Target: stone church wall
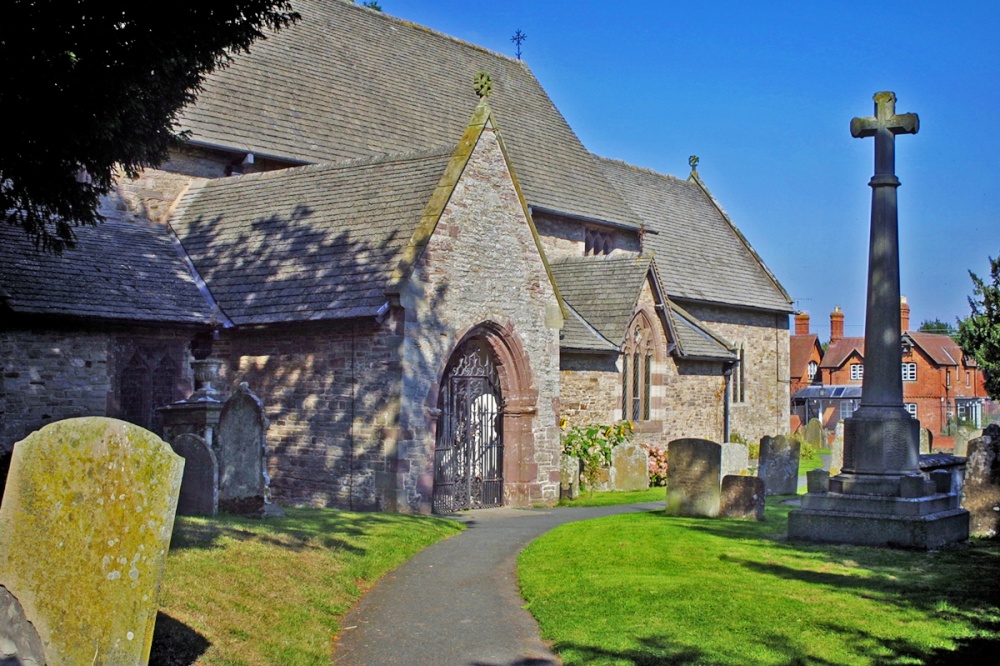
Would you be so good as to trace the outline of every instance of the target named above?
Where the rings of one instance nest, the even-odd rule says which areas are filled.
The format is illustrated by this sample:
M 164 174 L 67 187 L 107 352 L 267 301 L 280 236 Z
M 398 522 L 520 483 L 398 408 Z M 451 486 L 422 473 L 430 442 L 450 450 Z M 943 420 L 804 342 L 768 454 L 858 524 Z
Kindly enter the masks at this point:
M 585 236 L 587 226 L 579 221 L 556 214 L 535 211 L 532 216 L 540 235 L 545 252 L 550 260 L 555 260 L 561 257 L 582 257 L 585 253 Z M 603 228 L 613 234 L 615 249 L 611 252 L 611 256 L 621 256 L 627 254 L 639 255 L 641 249 L 638 234 L 630 230 Z
M 386 449 L 393 449 L 398 435 L 399 377 L 397 322 L 390 318 L 380 324 L 373 319 L 307 324 L 226 333 L 216 345 L 212 355 L 227 360 L 226 380 L 230 387 L 245 381 L 262 400 L 270 423 L 267 437 L 270 450 L 269 466 L 272 494 L 278 502 L 295 505 L 332 506 L 357 510 L 394 510 L 392 492 L 388 503 L 377 481 L 387 468 Z
M 450 357 L 464 338 L 486 324 L 494 341 L 513 353 L 504 371 L 513 382 L 519 376 L 531 385 L 519 387 L 515 395 L 505 394 L 504 440 L 505 504 L 554 503 L 558 498 L 560 444 L 557 417 L 559 392 L 558 331 L 561 321 L 556 299 L 494 133 L 486 127 L 400 299 L 406 315 L 404 351 L 403 406 L 398 454 L 401 467 L 399 475 L 400 508 L 425 512 L 430 509 L 439 383 Z
M 681 304 L 686 310 L 738 347 L 742 344 L 745 350 L 745 402 L 731 401 L 730 432 L 741 435 L 749 441 L 758 441 L 761 436 L 787 433 L 790 408 L 789 379 L 789 331 L 787 314 L 736 308 L 727 308 L 686 302 Z
M 2 362 L 0 396 L 0 447 L 9 449 L 18 441 L 47 423 L 78 416 L 107 416 L 131 420 L 145 427 L 156 430 L 154 394 L 136 396 L 131 389 L 128 397 L 142 409 L 137 417 L 125 413 L 122 397 L 122 376 L 132 359 L 154 368 L 165 360 L 172 380 L 158 395 L 164 403 L 182 398 L 192 390 L 189 348 L 191 333 L 183 330 L 118 327 L 99 329 L 11 328 L 0 333 L 0 358 Z M 140 390 L 151 390 L 148 374 Z

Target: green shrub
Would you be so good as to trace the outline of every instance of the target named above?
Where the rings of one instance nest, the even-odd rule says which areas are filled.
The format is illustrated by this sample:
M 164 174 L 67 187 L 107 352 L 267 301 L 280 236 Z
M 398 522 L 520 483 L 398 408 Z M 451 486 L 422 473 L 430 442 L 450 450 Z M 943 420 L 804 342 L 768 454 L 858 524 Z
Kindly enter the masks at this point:
M 633 424 L 626 420 L 613 425 L 590 424 L 585 426 L 574 426 L 563 436 L 562 452 L 583 462 L 582 477 L 588 489 L 593 490 L 597 482 L 601 468 L 611 465 L 611 453 L 614 448 L 630 439 L 633 432 Z

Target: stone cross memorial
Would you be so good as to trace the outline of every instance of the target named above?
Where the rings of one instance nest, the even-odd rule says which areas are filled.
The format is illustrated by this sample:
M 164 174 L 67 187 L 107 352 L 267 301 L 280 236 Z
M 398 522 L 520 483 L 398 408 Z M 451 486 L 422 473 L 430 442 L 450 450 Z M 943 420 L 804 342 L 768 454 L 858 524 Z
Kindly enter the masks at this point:
M 109 418 L 91 417 L 70 419 L 50 424 L 15 445 L 4 502 L 0 512 L 0 663 L 77 664 L 96 665 L 147 664 L 158 607 L 158 593 L 168 550 L 184 463 L 159 437 L 137 426 Z
M 860 407 L 845 422 L 843 467 L 841 473 L 830 479 L 829 492 L 807 493 L 802 500 L 802 509 L 790 513 L 788 531 L 790 539 L 865 545 L 928 549 L 968 539 L 969 513 L 959 508 L 957 492 L 937 492 L 934 482 L 921 474 L 919 463 L 919 423 L 904 409 L 901 372 L 902 352 L 900 336 L 900 282 L 896 188 L 900 185 L 895 173 L 895 136 L 916 133 L 920 124 L 915 113 L 897 114 L 893 92 L 879 92 L 874 95 L 875 116 L 851 120 L 851 134 L 856 138 L 875 137 L 875 173 L 871 179 L 872 199 L 865 333 L 865 366 Z

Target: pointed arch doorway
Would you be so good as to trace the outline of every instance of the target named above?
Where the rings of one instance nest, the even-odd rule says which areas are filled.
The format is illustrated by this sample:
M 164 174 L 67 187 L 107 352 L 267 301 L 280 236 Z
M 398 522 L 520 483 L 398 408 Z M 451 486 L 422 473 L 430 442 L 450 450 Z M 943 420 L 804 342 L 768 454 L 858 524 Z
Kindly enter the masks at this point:
M 439 394 L 439 416 L 434 455 L 433 511 L 437 513 L 448 513 L 473 508 L 497 507 L 504 503 L 504 440 L 503 436 L 504 404 L 496 358 L 490 344 L 482 337 L 472 337 L 459 346 L 446 367 Z

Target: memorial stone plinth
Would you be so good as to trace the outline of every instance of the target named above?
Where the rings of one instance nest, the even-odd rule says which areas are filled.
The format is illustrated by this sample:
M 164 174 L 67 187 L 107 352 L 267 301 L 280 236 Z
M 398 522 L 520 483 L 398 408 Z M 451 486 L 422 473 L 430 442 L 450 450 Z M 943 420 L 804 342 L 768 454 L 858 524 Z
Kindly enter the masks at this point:
M 895 175 L 894 139 L 897 134 L 916 134 L 920 122 L 915 114 L 895 114 L 895 95 L 889 91 L 875 94 L 875 116 L 851 120 L 851 134 L 856 138 L 875 137 L 875 173 L 869 184 L 872 188 L 871 224 L 865 334 L 865 370 L 860 407 L 844 424 L 844 459 L 841 473 L 829 479 L 829 484 L 810 484 L 810 490 L 802 499 L 802 508 L 789 514 L 789 539 L 834 543 L 928 549 L 966 540 L 969 533 L 969 513 L 959 507 L 960 494 L 922 473 L 920 467 L 918 421 L 910 417 L 903 405 L 901 366 L 899 257 L 896 189 L 900 184 Z

